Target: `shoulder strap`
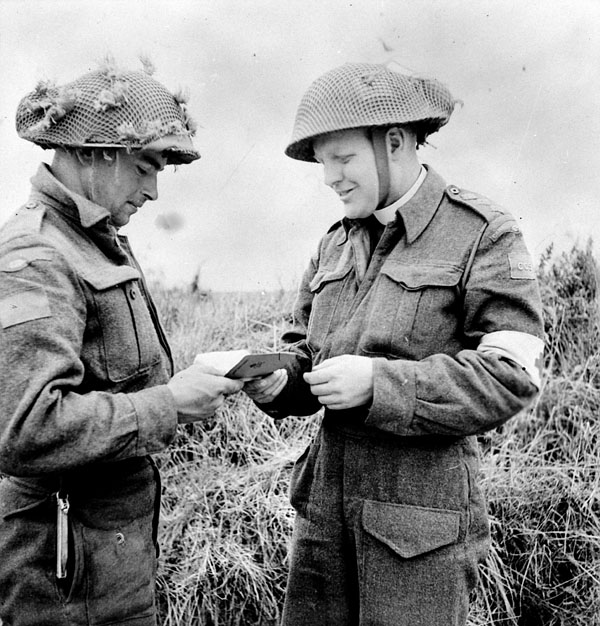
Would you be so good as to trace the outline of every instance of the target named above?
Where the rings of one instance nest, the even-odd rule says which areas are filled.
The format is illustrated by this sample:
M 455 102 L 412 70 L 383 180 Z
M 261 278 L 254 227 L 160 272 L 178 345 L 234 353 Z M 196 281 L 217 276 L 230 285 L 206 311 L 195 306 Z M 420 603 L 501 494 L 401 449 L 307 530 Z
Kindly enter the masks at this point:
M 5 243 L 11 239 L 22 235 L 39 234 L 46 209 L 45 204 L 32 200 L 19 208 L 0 230 L 0 243 Z

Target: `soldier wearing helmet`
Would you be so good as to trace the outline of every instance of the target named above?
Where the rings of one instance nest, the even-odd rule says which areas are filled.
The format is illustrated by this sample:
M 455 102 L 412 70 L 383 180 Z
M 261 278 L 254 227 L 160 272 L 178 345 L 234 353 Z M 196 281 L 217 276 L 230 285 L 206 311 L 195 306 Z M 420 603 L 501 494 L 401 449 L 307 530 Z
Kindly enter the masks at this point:
M 406 76 L 381 65 L 350 63 L 327 72 L 311 85 L 300 103 L 287 156 L 320 164 L 328 184 L 342 201 L 344 217 L 325 233 L 303 277 L 295 306 L 293 328 L 282 338 L 298 356 L 297 365 L 245 385 L 246 392 L 271 416 L 309 415 L 324 407 L 323 419 L 315 439 L 294 465 L 290 498 L 296 514 L 283 626 L 354 624 L 408 626 L 465 625 L 470 593 L 476 585 L 478 563 L 485 557 L 490 539 L 484 502 L 477 484 L 478 456 L 476 436 L 503 423 L 529 404 L 539 389 L 543 331 L 540 299 L 532 262 L 516 222 L 507 212 L 478 194 L 445 183 L 439 174 L 418 159 L 418 146 L 448 122 L 456 103 L 447 88 L 435 80 Z
M 18 105 L 16 126 L 20 136 L 54 152 L 51 165 L 42 164 L 32 179 L 32 192 L 27 202 L 0 230 L 0 471 L 7 476 L 0 483 L 0 621 L 7 626 L 110 624 L 156 625 L 155 585 L 160 480 L 151 454 L 164 450 L 175 436 L 178 423 L 194 421 L 213 414 L 226 395 L 237 391 L 242 384 L 224 378 L 205 366 L 195 365 L 174 375 L 170 348 L 140 269 L 126 239 L 118 231 L 146 202 L 157 198 L 157 177 L 167 164 L 187 164 L 199 158 L 191 139 L 194 129 L 183 99 L 175 96 L 145 71 L 121 71 L 111 62 L 63 87 L 42 83 Z

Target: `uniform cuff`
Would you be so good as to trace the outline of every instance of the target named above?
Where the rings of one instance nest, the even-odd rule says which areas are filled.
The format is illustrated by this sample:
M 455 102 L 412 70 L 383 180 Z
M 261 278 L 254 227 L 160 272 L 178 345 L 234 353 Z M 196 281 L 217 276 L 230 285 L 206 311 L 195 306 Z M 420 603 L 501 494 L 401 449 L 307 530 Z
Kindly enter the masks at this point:
M 172 394 L 166 385 L 161 385 L 128 394 L 135 409 L 138 427 L 138 455 L 142 456 L 163 451 L 174 439 L 177 427 L 177 412 Z
M 416 400 L 416 370 L 414 362 L 403 360 L 390 360 L 383 358 L 374 358 L 373 363 L 374 387 L 372 404 L 364 424 L 374 427 L 399 435 L 405 435 L 409 434 L 414 415 Z

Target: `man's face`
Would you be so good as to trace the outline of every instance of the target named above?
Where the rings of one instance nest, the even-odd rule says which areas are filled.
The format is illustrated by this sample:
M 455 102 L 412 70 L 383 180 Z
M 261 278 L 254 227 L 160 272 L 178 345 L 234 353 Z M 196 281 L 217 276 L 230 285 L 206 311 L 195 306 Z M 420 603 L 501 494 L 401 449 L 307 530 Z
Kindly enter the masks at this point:
M 354 219 L 367 217 L 373 213 L 378 203 L 378 195 L 379 183 L 375 157 L 371 142 L 363 129 L 351 129 L 330 133 L 317 138 L 313 143 L 315 159 L 324 166 L 324 182 L 337 193 L 344 205 L 344 210 L 346 217 Z
M 143 205 L 146 200 L 154 200 L 158 197 L 157 180 L 158 172 L 162 171 L 166 164 L 166 158 L 159 152 L 151 150 L 141 150 L 130 153 L 123 149 L 117 149 L 113 154 L 113 160 L 109 161 L 101 155 L 96 154 L 88 172 L 85 187 L 86 196 L 95 203 L 108 209 L 111 214 L 110 221 L 117 229 L 129 222 L 131 216 Z

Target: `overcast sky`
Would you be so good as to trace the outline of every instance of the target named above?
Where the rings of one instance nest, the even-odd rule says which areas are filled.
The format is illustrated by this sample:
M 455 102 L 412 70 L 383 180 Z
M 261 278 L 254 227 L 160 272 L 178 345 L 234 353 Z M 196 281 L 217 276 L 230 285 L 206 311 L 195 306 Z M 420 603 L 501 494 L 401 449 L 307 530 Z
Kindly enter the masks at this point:
M 0 170 L 0 222 L 28 198 L 29 180 L 40 161 L 51 159 L 51 153 L 18 138 L 13 125 L 17 103 L 41 79 L 53 79 L 61 84 L 93 68 L 109 52 L 126 68 L 140 68 L 139 53 L 149 54 L 156 67 L 155 77 L 172 90 L 188 87 L 190 111 L 201 126 L 195 140 L 202 160 L 161 174 L 159 200 L 145 205 L 125 230 L 149 276 L 171 283 L 189 284 L 199 270 L 202 287 L 219 290 L 294 288 L 322 233 L 343 214 L 336 195 L 323 185 L 320 166 L 293 161 L 284 155 L 299 100 L 313 79 L 346 61 L 386 62 L 390 58 L 410 71 L 440 79 L 464 105 L 419 154 L 450 183 L 490 197 L 518 217 L 534 258 L 552 243 L 560 250 L 591 237 L 600 241 L 600 2 L 596 0 L 452 0 L 448 1 L 400 0 L 220 0 L 120 1 L 0 0 Z M 172 211 L 183 219 L 183 227 L 171 231 L 159 226 Z M 385 53 L 382 40 L 394 51 Z

